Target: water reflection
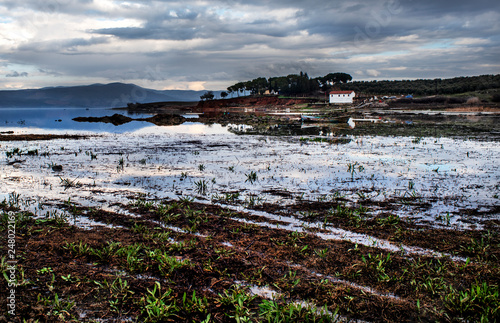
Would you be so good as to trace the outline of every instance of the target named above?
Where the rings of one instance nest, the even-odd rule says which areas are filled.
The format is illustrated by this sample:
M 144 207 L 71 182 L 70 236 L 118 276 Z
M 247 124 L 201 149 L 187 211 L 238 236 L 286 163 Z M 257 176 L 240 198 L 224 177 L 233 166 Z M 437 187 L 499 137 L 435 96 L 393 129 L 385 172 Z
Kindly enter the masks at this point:
M 133 131 L 144 127 L 151 124 L 144 122 L 134 122 L 122 125 L 117 127 L 111 124 L 97 123 L 89 123 L 85 122 L 81 123 L 71 120 L 77 117 L 100 117 L 116 113 L 116 110 L 101 108 L 92 108 L 88 109 L 84 108 L 0 108 L 0 131 L 4 131 L 13 130 L 18 131 L 39 129 L 52 132 L 77 131 L 104 132 L 120 133 Z M 122 114 L 136 118 L 141 117 L 150 117 L 152 114 L 144 113 L 133 113 L 126 111 L 121 111 Z
M 277 124 L 275 125 L 260 125 L 255 126 L 241 125 L 229 125 L 228 130 L 229 132 L 240 135 L 258 135 L 281 136 L 326 136 L 335 134 L 337 130 L 341 129 L 342 125 L 314 125 L 292 124 Z
M 317 136 L 334 134 L 343 125 L 335 124 L 322 124 L 306 125 L 298 123 L 290 124 L 257 124 L 252 126 L 237 124 L 230 124 L 226 126 L 217 123 L 211 124 L 206 124 L 199 122 L 195 122 L 199 115 L 217 117 L 225 114 L 238 115 L 233 111 L 227 111 L 214 109 L 195 112 L 185 112 L 180 114 L 189 120 L 185 123 L 175 126 L 154 126 L 150 122 L 133 120 L 120 125 L 114 125 L 110 123 L 96 122 L 77 122 L 72 119 L 79 117 L 96 117 L 111 116 L 116 113 L 135 119 L 151 117 L 155 113 L 138 112 L 124 110 L 118 111 L 112 109 L 98 108 L 0 108 L 0 132 L 14 131 L 18 133 L 79 133 L 83 132 L 98 133 L 121 133 L 186 134 L 222 134 L 251 135 L 286 136 Z M 263 115 L 271 111 L 261 112 L 257 113 Z
M 228 127 L 223 126 L 219 124 L 206 124 L 194 122 L 186 122 L 180 125 L 170 126 L 152 126 L 144 127 L 140 129 L 134 131 L 131 133 L 138 134 L 181 134 L 204 135 L 222 135 L 231 134 L 228 131 Z

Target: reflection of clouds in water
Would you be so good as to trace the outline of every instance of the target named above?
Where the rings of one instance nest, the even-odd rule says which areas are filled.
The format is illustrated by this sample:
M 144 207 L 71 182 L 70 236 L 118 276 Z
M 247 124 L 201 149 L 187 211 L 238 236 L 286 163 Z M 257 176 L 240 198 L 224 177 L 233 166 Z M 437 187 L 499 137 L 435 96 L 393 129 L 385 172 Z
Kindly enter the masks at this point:
M 418 197 L 447 200 L 426 210 L 402 208 L 394 213 L 404 217 L 433 220 L 435 216 L 449 212 L 461 220 L 456 210 L 494 204 L 498 172 L 495 166 L 500 151 L 495 142 L 468 141 L 445 138 L 437 139 L 425 139 L 419 144 L 412 143 L 413 138 L 383 137 L 363 137 L 363 145 L 353 141 L 344 145 L 334 145 L 322 143 L 303 143 L 296 137 L 282 138 L 267 136 L 238 136 L 228 132 L 226 127 L 191 122 L 176 126 L 155 126 L 150 124 L 140 129 L 120 134 L 104 134 L 80 140 L 2 143 L 2 149 L 9 150 L 18 147 L 22 150 L 36 149 L 49 155 L 37 158 L 22 156 L 26 161 L 19 169 L 0 162 L 0 185 L 3 193 L 15 191 L 26 196 L 36 194 L 58 200 L 67 200 L 67 192 L 60 184 L 60 178 L 46 166 L 52 162 L 63 165 L 63 178 L 76 179 L 85 185 L 70 198 L 77 200 L 95 200 L 94 185 L 102 192 L 99 197 L 111 204 L 122 194 L 125 202 L 131 191 L 148 192 L 158 197 L 178 198 L 177 194 L 194 195 L 195 181 L 202 179 L 210 181 L 209 187 L 212 193 L 222 194 L 231 191 L 240 192 L 242 201 L 248 196 L 261 196 L 268 202 L 283 203 L 283 198 L 262 192 L 269 190 L 283 190 L 312 199 L 341 192 L 351 202 L 359 201 L 358 191 L 362 189 L 364 195 L 382 201 L 392 197 L 399 198 L 408 191 L 410 180 Z M 347 164 L 357 162 L 365 169 L 356 173 L 352 182 Z M 252 171 L 258 174 L 258 182 L 248 183 L 246 175 Z M 120 158 L 126 159 L 125 167 L 117 171 Z M 96 152 L 97 160 L 91 160 L 86 151 Z M 32 133 L 47 133 L 51 131 L 30 129 Z M 204 166 L 203 172 L 198 168 L 202 162 Z M 181 180 L 182 173 L 188 176 Z M 16 182 L 9 178 L 20 178 Z
M 200 123 L 185 122 L 184 124 L 173 126 L 151 126 L 142 128 L 132 132 L 134 134 L 181 134 L 204 135 L 213 135 L 224 134 L 228 135 L 230 134 L 227 129 L 227 127 L 224 127 L 219 124 L 214 124 L 208 125 Z
M 156 126 L 151 123 L 144 121 L 138 121 L 134 120 L 124 124 L 116 126 L 110 123 L 96 122 L 76 122 L 71 119 L 78 117 L 95 117 L 110 116 L 116 113 L 126 115 L 136 119 L 141 118 L 150 117 L 151 114 L 144 113 L 130 114 L 125 111 L 119 111 L 108 109 L 93 108 L 89 109 L 81 108 L 21 108 L 17 109 L 5 108 L 0 109 L 0 131 L 14 131 L 19 134 L 26 130 L 29 133 L 53 134 L 80 133 L 84 132 L 93 133 L 125 133 L 148 134 L 192 134 L 197 135 L 224 134 L 228 133 L 227 128 L 219 125 L 206 125 L 194 122 L 187 122 L 181 125 L 175 126 Z M 195 120 L 198 116 L 190 114 L 189 119 Z
M 122 133 L 136 130 L 152 124 L 145 122 L 134 121 L 118 126 L 107 123 L 93 122 L 76 122 L 71 119 L 78 117 L 95 117 L 110 116 L 116 113 L 126 115 L 130 115 L 125 111 L 118 111 L 106 108 L 9 108 L 0 108 L 0 131 L 8 131 L 12 130 L 18 132 L 28 128 L 29 131 L 40 130 L 44 133 L 62 134 L 74 131 L 88 131 L 96 133 Z M 134 114 L 132 118 L 142 118 L 151 116 L 151 114 L 143 113 L 139 114 Z

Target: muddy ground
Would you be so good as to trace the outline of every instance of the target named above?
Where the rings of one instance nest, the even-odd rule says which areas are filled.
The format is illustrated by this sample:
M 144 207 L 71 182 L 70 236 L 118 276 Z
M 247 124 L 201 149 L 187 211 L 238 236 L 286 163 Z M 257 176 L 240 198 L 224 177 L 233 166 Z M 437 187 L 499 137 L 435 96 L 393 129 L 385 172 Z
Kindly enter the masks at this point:
M 29 141 L 53 140 L 58 139 L 76 139 L 74 140 L 84 139 L 90 137 L 87 135 L 63 135 L 41 134 L 21 134 L 5 133 L 0 135 L 0 141 Z
M 498 282 L 500 278 L 498 263 L 500 239 L 497 231 L 465 231 L 439 230 L 412 225 L 388 214 L 365 220 L 362 213 L 344 207 L 341 199 L 327 202 L 305 201 L 297 205 L 261 205 L 264 210 L 279 208 L 286 214 L 289 208 L 309 214 L 307 221 L 315 222 L 319 219 L 324 225 L 353 230 L 387 240 L 436 250 L 451 255 L 442 257 L 407 255 L 404 251 L 389 252 L 344 241 L 324 240 L 306 232 L 294 232 L 257 225 L 266 219 L 214 205 L 199 204 L 186 199 L 182 201 L 153 201 L 138 197 L 132 203 L 121 206 L 131 211 L 130 216 L 70 204 L 61 205 L 73 216 L 66 218 L 49 217 L 36 219 L 28 212 L 22 212 L 13 200 L 1 204 L 2 210 L 16 213 L 16 256 L 21 265 L 17 266 L 16 315 L 7 319 L 17 322 L 38 320 L 42 322 L 65 321 L 156 321 L 192 321 L 233 322 L 237 316 L 253 321 L 317 321 L 331 322 L 333 312 L 338 320 L 360 320 L 378 322 L 478 320 L 483 317 L 493 321 L 499 318 Z M 73 225 L 84 215 L 93 220 L 113 225 L 86 230 Z M 6 280 L 2 280 L 3 309 L 5 305 Z M 305 305 L 304 301 L 316 305 L 315 310 Z
M 35 206 L 14 193 L 0 201 L 1 235 L 0 243 L 2 279 L 0 285 L 0 322 L 318 322 L 349 321 L 388 322 L 433 321 L 450 322 L 500 321 L 500 222 L 495 217 L 500 211 L 498 207 L 459 210 L 465 217 L 485 219 L 458 231 L 445 215 L 438 220 L 444 225 L 440 229 L 433 223 L 416 223 L 395 214 L 401 206 L 428 209 L 433 201 L 412 194 L 383 200 L 362 196 L 353 204 L 340 195 L 333 195 L 313 201 L 285 190 L 270 190 L 264 193 L 277 197 L 273 202 L 260 202 L 257 196 L 244 202 L 236 196 L 240 192 L 227 191 L 202 201 L 189 196 L 179 196 L 175 199 L 157 198 L 130 190 L 129 203 L 115 203 L 114 209 L 84 206 L 71 201 L 38 201 L 37 209 L 56 208 L 65 212 L 46 212 L 42 217 L 31 209 Z M 464 116 L 383 110 L 346 111 L 343 107 L 321 113 L 327 119 L 346 117 L 379 117 L 391 122 L 362 124 L 354 128 L 327 123 L 314 128 L 322 132 L 335 131 L 336 145 L 351 141 L 350 135 L 429 136 L 459 137 L 469 140 L 498 140 L 498 114 Z M 289 116 L 264 116 L 257 114 L 229 114 L 225 111 L 209 117 L 213 121 L 251 125 L 254 132 L 279 135 L 284 128 L 288 133 L 304 128 Z M 99 197 L 99 188 L 92 184 L 67 181 L 61 183 L 68 194 L 77 194 L 84 189 Z M 368 236 L 374 244 L 363 244 L 329 237 L 334 230 Z M 49 140 L 57 138 L 28 135 L 2 134 L 0 140 Z M 301 230 L 290 230 L 289 224 L 299 222 Z M 80 224 L 90 221 L 101 224 L 89 228 Z M 15 306 L 8 307 L 13 295 Z M 382 247 L 387 242 L 393 249 Z M 277 215 L 270 220 L 268 213 Z M 8 235 L 15 234 L 14 242 Z

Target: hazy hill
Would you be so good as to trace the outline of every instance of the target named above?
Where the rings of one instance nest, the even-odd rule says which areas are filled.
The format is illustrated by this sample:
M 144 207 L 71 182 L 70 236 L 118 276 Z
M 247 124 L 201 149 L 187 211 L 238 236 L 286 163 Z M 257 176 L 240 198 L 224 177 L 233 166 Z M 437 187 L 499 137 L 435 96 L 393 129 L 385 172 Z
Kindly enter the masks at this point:
M 200 96 L 207 91 L 169 90 L 162 91 L 143 88 L 133 84 L 115 83 L 108 84 L 95 84 L 84 86 L 60 87 L 54 87 L 37 89 L 0 91 L 0 108 L 3 107 L 121 107 L 126 106 L 128 102 L 137 103 L 141 103 L 175 101 L 200 101 Z M 220 92 L 214 92 L 216 95 Z

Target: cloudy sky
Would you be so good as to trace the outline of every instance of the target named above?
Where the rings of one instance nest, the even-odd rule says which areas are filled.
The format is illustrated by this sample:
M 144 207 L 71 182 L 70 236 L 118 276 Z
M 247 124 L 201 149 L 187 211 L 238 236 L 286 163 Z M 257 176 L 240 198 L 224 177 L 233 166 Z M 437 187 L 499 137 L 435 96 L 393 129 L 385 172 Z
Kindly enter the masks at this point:
M 251 1 L 229 0 L 214 1 L 192 0 L 128 0 L 0 0 L 0 89 L 35 88 L 47 86 L 118 82 L 125 82 L 156 89 L 224 89 L 231 84 L 261 76 L 278 76 L 303 71 L 312 76 L 321 76 L 333 72 L 350 73 L 355 80 L 437 78 L 500 73 L 500 0 L 354 0 L 350 1 L 328 0 L 257 0 Z

